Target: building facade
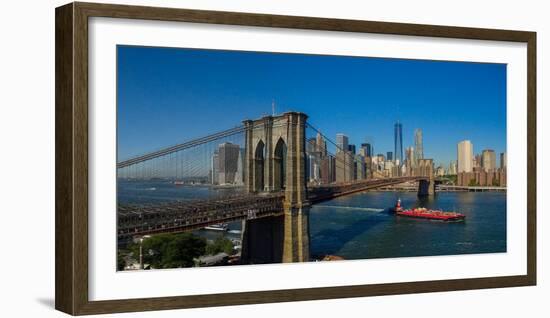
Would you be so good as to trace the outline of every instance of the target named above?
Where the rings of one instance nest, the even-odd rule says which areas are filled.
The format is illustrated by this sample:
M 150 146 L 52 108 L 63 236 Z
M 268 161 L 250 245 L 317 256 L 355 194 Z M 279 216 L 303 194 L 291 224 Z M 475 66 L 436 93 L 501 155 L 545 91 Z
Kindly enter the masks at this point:
M 506 187 L 507 181 L 507 175 L 506 170 L 501 169 L 497 169 L 490 172 L 486 172 L 482 170 L 474 172 L 462 172 L 458 173 L 457 178 L 457 186 L 487 186 Z
M 424 158 L 423 143 L 423 136 L 422 129 L 418 128 L 414 130 L 414 156 L 413 160 L 414 160 L 413 166 L 417 166 L 416 165 L 418 161 L 419 160 Z
M 327 154 L 327 146 L 326 141 L 321 134 L 321 133 L 318 132 L 316 136 L 316 147 L 317 147 L 316 151 L 320 153 L 322 156 L 326 156 Z
M 507 157 L 506 152 L 502 152 L 504 153 L 500 153 L 500 169 L 506 169 L 507 167 Z
M 395 159 L 394 160 L 397 165 L 399 165 L 403 164 L 403 148 L 402 139 L 403 141 L 402 134 L 402 125 L 399 121 L 395 123 L 394 128 L 394 155 Z
M 451 175 L 456 175 L 457 173 L 457 163 L 455 161 L 451 160 L 449 166 L 448 174 Z
M 353 144 L 348 144 L 348 148 L 347 149 L 351 154 L 355 155 L 356 153 L 356 146 Z
M 413 176 L 413 169 L 415 165 L 414 162 L 414 147 L 407 147 L 405 153 L 405 175 L 408 176 Z
M 482 151 L 481 162 L 481 166 L 484 172 L 490 172 L 494 171 L 497 167 L 496 166 L 496 156 L 494 150 L 490 149 L 486 149 Z
M 335 160 L 336 174 L 336 182 L 339 183 L 348 182 L 352 181 L 354 172 L 354 165 L 355 161 L 353 156 L 348 152 L 341 151 L 336 154 Z
M 465 172 L 473 172 L 473 145 L 469 140 L 465 140 L 458 143 L 457 150 L 457 161 L 458 173 Z
M 239 158 L 240 152 L 240 146 L 236 144 L 228 143 L 229 142 L 218 145 L 219 165 L 218 169 L 219 173 L 219 184 L 235 184 L 237 175 Z
M 373 147 L 371 143 L 362 143 L 361 146 L 361 148 L 364 152 L 364 156 L 367 157 L 373 157 L 374 155 L 374 151 Z
M 338 133 L 337 135 L 336 133 L 336 142 L 337 148 L 336 152 L 345 151 L 349 150 L 348 149 L 349 140 L 348 136 L 342 133 Z
M 215 151 L 211 159 L 211 167 L 210 172 L 211 176 L 211 184 L 219 184 L 219 155 L 217 151 Z

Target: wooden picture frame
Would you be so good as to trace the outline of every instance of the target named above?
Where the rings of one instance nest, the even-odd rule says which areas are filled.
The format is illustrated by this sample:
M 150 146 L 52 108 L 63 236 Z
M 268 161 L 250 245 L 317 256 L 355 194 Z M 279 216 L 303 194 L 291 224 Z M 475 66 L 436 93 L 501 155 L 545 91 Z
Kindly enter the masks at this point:
M 74 2 L 56 9 L 56 84 L 55 88 L 56 100 L 56 234 L 55 308 L 64 312 L 75 315 L 232 305 L 401 294 L 536 285 L 536 33 L 532 32 L 379 22 L 227 12 L 223 12 Z M 189 22 L 262 27 L 372 33 L 432 37 L 505 41 L 527 43 L 527 128 L 527 237 L 527 275 L 381 284 L 232 293 L 135 299 L 120 299 L 101 301 L 90 301 L 88 295 L 89 278 L 88 272 L 88 22 L 89 17 L 108 17 L 124 19 L 136 19 Z

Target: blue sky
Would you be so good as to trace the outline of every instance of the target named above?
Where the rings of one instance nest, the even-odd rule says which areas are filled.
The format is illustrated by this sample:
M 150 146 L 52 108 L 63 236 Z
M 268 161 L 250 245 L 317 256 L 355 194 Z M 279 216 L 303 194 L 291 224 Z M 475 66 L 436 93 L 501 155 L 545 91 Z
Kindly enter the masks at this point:
M 118 114 L 118 158 L 122 159 L 237 126 L 244 119 L 254 119 L 271 113 L 271 103 L 275 100 L 277 113 L 292 110 L 308 113 L 308 121 L 334 141 L 336 133 L 346 133 L 350 138 L 350 143 L 359 145 L 367 138 L 373 142 L 377 154 L 393 150 L 393 125 L 397 119 L 403 124 L 403 147 L 413 145 L 413 130 L 421 127 L 424 135 L 424 156 L 446 165 L 456 158 L 456 144 L 466 138 L 472 141 L 476 154 L 487 148 L 493 149 L 498 153 L 506 151 L 506 64 L 450 62 L 356 57 L 169 48 L 118 46 L 117 82 Z

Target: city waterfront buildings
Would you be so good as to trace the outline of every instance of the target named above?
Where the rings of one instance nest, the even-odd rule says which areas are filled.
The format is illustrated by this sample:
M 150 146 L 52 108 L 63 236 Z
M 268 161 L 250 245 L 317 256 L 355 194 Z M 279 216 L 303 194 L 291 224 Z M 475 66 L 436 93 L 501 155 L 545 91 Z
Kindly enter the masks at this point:
M 457 178 L 457 186 L 489 186 L 506 187 L 507 179 L 507 175 L 506 170 L 498 169 L 490 172 L 486 172 L 482 170 L 474 172 L 462 172 L 458 173 Z
M 363 149 L 365 158 L 366 157 L 373 157 L 374 155 L 374 150 L 372 145 L 370 144 L 372 143 L 362 143 L 361 145 L 361 149 Z
M 220 185 L 241 185 L 244 183 L 243 164 L 243 149 L 241 149 L 239 145 L 227 142 L 219 145 L 212 155 L 210 162 L 209 176 L 211 184 Z
M 441 177 L 445 175 L 445 168 L 444 170 L 443 166 L 439 165 L 435 170 L 435 175 Z
M 335 158 L 328 154 L 326 139 L 318 132 L 315 138 L 309 138 L 306 143 L 306 165 L 308 182 L 317 184 L 322 183 L 327 184 L 335 181 Z M 339 152 L 338 148 L 336 152 Z
M 457 173 L 457 163 L 458 162 L 451 160 L 449 165 L 448 174 L 451 175 L 456 175 Z

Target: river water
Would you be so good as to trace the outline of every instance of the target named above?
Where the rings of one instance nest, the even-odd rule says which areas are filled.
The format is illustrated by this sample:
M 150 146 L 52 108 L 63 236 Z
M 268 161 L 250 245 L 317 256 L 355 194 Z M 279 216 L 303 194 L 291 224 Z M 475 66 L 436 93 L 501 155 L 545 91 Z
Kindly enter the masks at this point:
M 506 193 L 498 192 L 438 192 L 435 196 L 420 200 L 414 192 L 367 192 L 334 199 L 314 205 L 310 211 L 310 253 L 312 258 L 318 258 L 328 254 L 341 256 L 346 259 L 358 259 L 484 253 L 506 252 Z M 232 188 L 217 189 L 206 186 L 175 186 L 167 181 L 138 182 L 134 181 L 118 181 L 118 203 L 148 203 L 201 198 L 230 194 L 240 191 Z M 466 215 L 466 222 L 450 223 L 394 216 L 389 210 L 399 197 L 402 201 L 402 205 L 406 208 L 420 206 L 460 212 Z M 242 222 L 234 222 L 228 226 L 233 233 L 202 231 L 194 232 L 200 235 L 211 239 L 219 235 L 224 235 L 230 238 L 238 238 Z

